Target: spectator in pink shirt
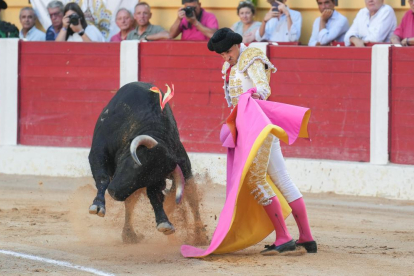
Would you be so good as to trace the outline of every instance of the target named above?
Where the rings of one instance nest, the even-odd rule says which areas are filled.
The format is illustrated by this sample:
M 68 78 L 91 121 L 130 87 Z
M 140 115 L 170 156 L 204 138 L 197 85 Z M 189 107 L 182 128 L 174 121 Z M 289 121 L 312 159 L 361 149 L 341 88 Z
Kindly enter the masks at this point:
M 207 12 L 201 8 L 201 3 L 197 0 L 182 0 L 183 8 L 178 9 L 178 16 L 176 20 L 170 29 L 170 36 L 173 38 L 177 37 L 181 32 L 182 35 L 181 40 L 200 41 L 205 41 L 209 40 L 218 29 L 218 23 L 217 19 L 214 14 Z
M 391 38 L 391 42 L 394 44 L 400 44 L 404 46 L 414 46 L 414 0 L 408 0 L 411 9 L 407 11 L 403 17 L 401 22 L 394 32 L 394 33 Z
M 120 30 L 120 32 L 111 37 L 110 41 L 113 42 L 122 42 L 120 41 L 126 40 L 127 34 L 135 28 L 135 21 L 131 12 L 125 8 L 120 8 L 122 9 L 119 9 L 116 15 L 116 23 Z

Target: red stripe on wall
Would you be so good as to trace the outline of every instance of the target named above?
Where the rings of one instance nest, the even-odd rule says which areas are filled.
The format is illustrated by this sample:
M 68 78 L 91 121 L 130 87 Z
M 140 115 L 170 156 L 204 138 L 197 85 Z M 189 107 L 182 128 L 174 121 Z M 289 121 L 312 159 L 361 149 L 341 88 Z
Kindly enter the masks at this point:
M 285 156 L 357 161 L 369 161 L 369 134 L 371 49 L 314 47 L 269 46 L 269 57 L 279 70 L 271 78 L 272 100 L 308 107 L 312 109 L 310 128 L 312 142 L 301 140 L 291 147 L 284 147 Z M 90 146 L 94 126 L 97 118 L 102 109 L 117 91 L 119 84 L 119 43 L 100 44 L 94 43 L 22 43 L 20 62 L 20 111 L 19 132 L 21 144 L 32 145 L 81 147 Z M 219 140 L 219 131 L 230 111 L 224 98 L 221 70 L 223 61 L 220 56 L 207 50 L 206 42 L 193 43 L 189 42 L 153 42 L 139 44 L 139 80 L 150 82 L 165 91 L 165 84 L 175 84 L 175 95 L 170 103 L 176 119 L 184 146 L 190 152 L 224 153 Z
M 178 125 L 182 142 L 187 151 L 194 152 L 225 153 L 225 149 L 221 145 L 219 138 L 220 129 L 230 111 L 224 98 L 223 89 L 223 82 L 221 71 L 223 61 L 221 57 L 209 51 L 206 42 L 176 42 L 167 44 L 158 42 L 153 44 L 145 43 L 140 45 L 140 73 L 139 80 L 153 83 L 165 92 L 165 83 L 174 83 L 175 89 L 175 96 L 170 102 Z
M 414 164 L 414 93 L 414 82 L 412 81 L 414 73 L 414 57 L 412 49 L 406 48 L 392 47 L 391 52 L 391 78 L 390 121 L 391 140 L 390 145 L 390 161 L 399 164 Z
M 19 86 L 20 90 L 19 101 L 19 143 L 25 145 L 72 147 L 90 147 L 93 131 L 96 120 L 102 109 L 113 96 L 119 88 L 119 70 L 120 63 L 119 59 L 120 43 L 74 43 L 22 42 L 21 46 L 19 71 L 20 70 Z
M 277 73 L 273 74 L 271 81 L 272 94 L 270 98 L 272 100 L 300 106 L 308 107 L 313 111 L 309 125 L 312 142 L 299 141 L 293 146 L 283 146 L 284 156 L 307 158 L 327 159 L 369 162 L 370 141 L 369 137 L 370 129 L 370 91 L 371 69 L 371 49 L 361 49 L 338 47 L 289 47 L 269 46 L 269 52 L 270 60 L 278 69 Z

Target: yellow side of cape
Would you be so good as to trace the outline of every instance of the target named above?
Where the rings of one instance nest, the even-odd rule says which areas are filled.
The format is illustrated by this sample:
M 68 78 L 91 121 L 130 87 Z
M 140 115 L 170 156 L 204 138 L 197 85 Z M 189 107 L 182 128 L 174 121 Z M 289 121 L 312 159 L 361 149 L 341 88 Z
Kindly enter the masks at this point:
M 242 175 L 232 221 L 230 228 L 224 240 L 216 250 L 211 254 L 220 254 L 238 251 L 258 243 L 268 236 L 268 235 L 275 230 L 262 205 L 258 204 L 248 189 L 247 185 L 244 185 L 246 175 L 261 145 L 269 134 L 273 134 L 281 140 L 287 142 L 288 134 L 281 128 L 274 125 L 267 125 L 262 131 L 256 140 L 247 159 Z M 290 215 L 291 209 L 286 200 L 267 174 L 267 180 L 275 192 L 281 204 L 283 213 L 285 219 Z M 308 138 L 307 123 L 311 114 L 307 111 L 302 125 L 299 137 Z

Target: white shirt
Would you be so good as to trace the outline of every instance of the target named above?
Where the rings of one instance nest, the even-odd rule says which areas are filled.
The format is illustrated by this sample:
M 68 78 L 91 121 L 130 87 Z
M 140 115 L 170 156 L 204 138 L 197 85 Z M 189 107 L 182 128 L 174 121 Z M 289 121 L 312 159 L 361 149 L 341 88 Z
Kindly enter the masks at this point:
M 299 40 L 301 34 L 302 18 L 300 12 L 289 9 L 290 17 L 291 15 L 292 25 L 290 31 L 288 31 L 288 26 L 286 14 L 282 14 L 279 19 L 275 17 L 270 19 L 266 24 L 264 34 L 261 38 L 260 33 L 260 29 L 257 30 L 256 35 L 256 41 L 264 41 L 262 40 L 281 42 L 295 42 Z
M 319 17 L 314 21 L 312 33 L 308 46 L 315 46 L 318 42 L 322 45 L 326 45 L 330 43 L 335 40 L 335 41 L 342 42 L 344 41 L 344 37 L 349 28 L 349 24 L 347 18 L 335 10 L 334 10 L 333 14 L 328 20 L 324 29 L 320 30 L 320 23 L 321 17 Z
M 85 34 L 88 36 L 91 41 L 96 42 L 105 42 L 105 40 L 99 29 L 92 25 L 88 25 L 85 29 Z M 70 35 L 67 40 L 69 42 L 81 42 L 83 41 L 81 36 L 77 33 L 73 33 L 75 34 Z
M 364 41 L 373 42 L 390 42 L 390 38 L 397 26 L 397 20 L 393 9 L 388 5 L 383 5 L 377 12 L 374 16 L 371 17 L 368 9 L 364 8 L 359 11 L 351 27 L 346 34 L 344 41 L 346 46 L 350 46 L 350 38 L 353 36 L 360 38 Z
M 46 40 L 46 36 L 45 33 L 39 30 L 34 26 L 27 32 L 26 37 L 24 37 L 23 32 L 23 30 L 21 30 L 19 34 L 19 38 L 25 41 L 44 41 Z

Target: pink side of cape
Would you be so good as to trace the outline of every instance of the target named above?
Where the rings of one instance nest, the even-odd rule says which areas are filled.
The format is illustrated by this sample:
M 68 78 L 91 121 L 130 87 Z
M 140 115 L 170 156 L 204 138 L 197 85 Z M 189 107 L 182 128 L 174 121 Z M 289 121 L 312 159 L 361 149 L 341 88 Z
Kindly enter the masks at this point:
M 181 252 L 184 257 L 203 257 L 213 253 L 220 245 L 226 236 L 230 228 L 233 216 L 240 183 L 244 167 L 252 147 L 256 139 L 264 128 L 270 124 L 276 125 L 282 128 L 289 136 L 289 144 L 292 144 L 298 137 L 303 118 L 308 108 L 299 107 L 275 102 L 256 100 L 250 97 L 254 90 L 250 90 L 240 96 L 236 121 L 237 135 L 236 145 L 235 146 L 231 134 L 225 124 L 220 135 L 221 140 L 224 146 L 228 147 L 227 160 L 227 174 L 226 201 L 218 222 L 218 224 L 212 238 L 210 246 L 206 249 L 202 249 L 187 245 L 181 246 Z

